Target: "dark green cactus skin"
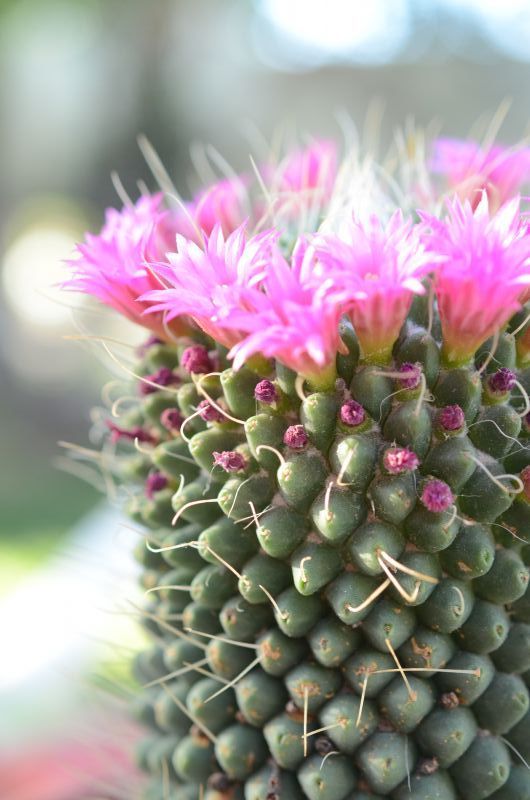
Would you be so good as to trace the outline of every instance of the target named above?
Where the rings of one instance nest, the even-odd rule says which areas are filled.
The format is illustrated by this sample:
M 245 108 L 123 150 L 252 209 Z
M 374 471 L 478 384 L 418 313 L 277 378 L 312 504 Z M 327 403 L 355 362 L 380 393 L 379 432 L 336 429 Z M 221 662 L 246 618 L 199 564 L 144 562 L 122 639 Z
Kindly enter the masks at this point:
M 482 375 L 473 364 L 448 371 L 440 366 L 439 345 L 428 332 L 408 322 L 396 347 L 395 363 L 379 368 L 363 366 L 351 331 L 345 331 L 351 356 L 339 356 L 337 391 L 297 398 L 289 372 L 280 366 L 268 375 L 228 371 L 202 382 L 210 395 L 240 421 L 205 422 L 196 416 L 185 427 L 185 437 L 163 429 L 158 416 L 171 406 L 191 415 L 202 397 L 191 377 L 178 366 L 179 345 L 147 348 L 140 370 L 150 372 L 154 363 L 171 365 L 182 379 L 174 391 L 166 388 L 140 399 L 129 421 L 157 438 L 156 446 L 143 445 L 141 458 L 127 441 L 118 446 L 123 482 L 138 482 L 128 509 L 135 522 L 145 525 L 150 549 L 138 547 L 134 554 L 143 567 L 142 586 L 149 590 L 144 623 L 155 643 L 135 659 L 134 674 L 142 688 L 134 712 L 151 730 L 139 749 L 137 761 L 150 778 L 144 797 L 160 800 L 407 800 L 523 800 L 530 797 L 530 773 L 518 755 L 530 759 L 530 605 L 528 585 L 530 506 L 519 485 L 505 475 L 530 463 L 524 452 L 529 440 L 525 425 L 520 435 L 521 396 L 493 406 L 481 400 Z M 421 502 L 421 486 L 429 476 L 444 480 L 454 493 L 454 506 L 442 512 L 428 511 Z M 412 473 L 391 476 L 382 467 L 382 452 L 394 445 L 409 446 L 422 461 Z M 423 395 L 397 391 L 393 372 L 406 360 L 422 364 L 425 376 Z M 465 411 L 465 430 L 443 436 L 434 418 L 439 408 L 456 403 Z M 358 433 L 337 420 L 339 406 L 351 398 L 365 406 L 367 419 Z M 235 449 L 246 456 L 246 469 L 230 474 L 213 465 L 212 451 Z M 254 385 L 266 376 L 283 389 L 282 402 L 269 407 L 254 400 Z M 282 444 L 286 427 L 304 423 L 309 443 L 299 452 Z M 167 486 L 146 498 L 143 483 L 149 472 L 160 471 L 167 479 Z

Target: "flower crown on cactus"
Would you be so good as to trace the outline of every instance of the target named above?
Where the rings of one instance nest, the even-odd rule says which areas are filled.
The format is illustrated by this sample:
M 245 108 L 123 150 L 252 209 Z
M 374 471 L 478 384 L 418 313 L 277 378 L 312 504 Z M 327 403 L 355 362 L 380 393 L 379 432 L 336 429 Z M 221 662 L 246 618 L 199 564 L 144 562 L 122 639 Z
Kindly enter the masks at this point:
M 154 642 L 134 658 L 133 672 L 142 689 L 134 709 L 152 731 L 137 751 L 139 763 L 151 777 L 144 800 L 431 800 L 523 800 L 530 792 L 530 616 L 530 231 L 519 193 L 530 176 L 530 151 L 447 140 L 435 141 L 426 164 L 421 139 L 409 140 L 394 175 L 354 152 L 340 160 L 334 143 L 318 140 L 275 163 L 267 160 L 242 176 L 230 175 L 186 202 L 156 193 L 107 213 L 102 231 L 78 246 L 65 287 L 90 294 L 151 332 L 133 373 L 137 383 L 105 411 L 106 465 L 128 491 L 127 514 L 148 531 L 136 552 L 147 600 L 139 613 Z
M 269 177 L 271 188 L 263 198 L 247 176 L 221 180 L 181 207 L 164 210 L 162 194 L 142 195 L 134 205 L 127 205 L 120 211 L 109 209 L 100 235 L 88 234 L 70 263 L 72 274 L 65 287 L 92 295 L 168 342 L 197 328 L 228 349 L 236 369 L 249 360 L 276 359 L 305 377 L 315 387 L 331 386 L 335 376 L 335 358 L 345 348 L 338 331 L 341 318 L 351 319 L 365 362 L 386 365 L 415 296 L 427 295 L 436 300 L 441 320 L 444 355 L 447 365 L 465 364 L 486 339 L 501 331 L 526 299 L 530 282 L 530 235 L 517 190 L 530 175 L 530 150 L 511 151 L 497 146 L 484 153 L 477 145 L 450 140 L 435 142 L 432 169 L 443 174 L 445 194 L 437 195 L 433 185 L 428 209 L 418 209 L 414 219 L 398 209 L 383 218 L 362 211 L 363 197 L 334 197 L 334 187 L 340 183 L 336 149 L 329 141 L 318 141 L 286 158 L 275 170 L 266 164 L 258 174 Z

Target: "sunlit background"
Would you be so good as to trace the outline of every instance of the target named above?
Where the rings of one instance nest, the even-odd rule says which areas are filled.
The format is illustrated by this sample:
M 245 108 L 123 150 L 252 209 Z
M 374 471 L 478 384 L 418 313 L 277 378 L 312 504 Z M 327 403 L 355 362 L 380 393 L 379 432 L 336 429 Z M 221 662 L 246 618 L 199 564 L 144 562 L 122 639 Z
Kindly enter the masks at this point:
M 135 536 L 121 527 L 117 510 L 101 500 L 99 466 L 65 459 L 65 441 L 90 448 L 91 409 L 101 403 L 101 386 L 122 374 L 92 337 L 102 335 L 133 341 L 134 333 L 108 313 L 81 302 L 57 287 L 64 276 L 63 260 L 86 228 L 99 228 L 104 207 L 119 203 L 110 175 L 114 170 L 132 196 L 140 179 L 151 182 L 135 138 L 142 132 L 151 140 L 184 196 L 221 164 L 217 151 L 235 168 L 246 168 L 250 151 L 259 154 L 280 132 L 287 141 L 297 132 L 339 137 L 354 125 L 374 136 L 373 146 L 387 147 L 397 126 L 408 119 L 451 135 L 481 134 L 497 110 L 510 106 L 499 137 L 510 144 L 529 134 L 530 113 L 530 5 L 527 0 L 161 0 L 0 0 L 0 313 L 0 407 L 2 460 L 0 490 L 0 797 L 6 800 L 72 800 L 86 796 L 91 779 L 107 797 L 126 798 L 122 780 L 127 769 L 113 749 L 118 739 L 128 744 L 135 736 L 106 698 L 106 688 L 125 698 L 128 678 L 120 665 L 137 637 L 132 619 L 124 613 L 123 597 L 134 597 L 135 566 L 127 555 Z

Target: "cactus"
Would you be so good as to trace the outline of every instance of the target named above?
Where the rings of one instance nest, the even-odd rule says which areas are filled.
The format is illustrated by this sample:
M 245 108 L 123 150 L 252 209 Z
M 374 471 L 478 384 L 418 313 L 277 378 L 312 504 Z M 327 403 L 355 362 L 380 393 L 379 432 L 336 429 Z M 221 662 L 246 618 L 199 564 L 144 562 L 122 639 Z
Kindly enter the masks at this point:
M 363 216 L 363 201 L 339 185 L 333 148 L 325 141 L 289 156 L 272 174 L 271 228 L 253 235 L 242 220 L 244 200 L 262 212 L 246 177 L 222 181 L 183 210 L 164 210 L 158 194 L 109 215 L 104 232 L 79 248 L 69 287 L 94 294 L 155 333 L 141 350 L 134 372 L 135 406 L 107 424 L 115 450 L 115 469 L 130 494 L 126 510 L 145 531 L 145 545 L 135 549 L 147 598 L 142 615 L 153 644 L 137 656 L 132 669 L 141 688 L 135 712 L 151 729 L 137 757 L 149 778 L 144 797 L 213 800 L 436 800 L 523 800 L 530 797 L 530 709 L 530 589 L 530 429 L 528 317 L 530 240 L 516 195 L 519 152 L 499 150 L 495 157 L 471 144 L 438 142 L 436 166 L 458 195 L 440 210 L 435 179 L 429 177 L 416 225 L 396 211 L 389 219 Z M 455 176 L 456 151 L 469 173 Z M 328 210 L 345 207 L 341 225 Z M 297 239 L 300 220 L 309 226 Z

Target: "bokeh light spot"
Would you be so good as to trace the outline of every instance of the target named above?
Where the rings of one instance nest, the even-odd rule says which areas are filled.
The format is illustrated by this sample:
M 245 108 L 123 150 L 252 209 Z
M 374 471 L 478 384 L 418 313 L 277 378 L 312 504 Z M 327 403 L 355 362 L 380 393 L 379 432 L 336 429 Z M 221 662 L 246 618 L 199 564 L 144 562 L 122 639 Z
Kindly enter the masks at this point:
M 32 222 L 16 236 L 8 247 L 4 256 L 2 275 L 2 282 L 5 298 L 10 309 L 24 322 L 36 326 L 59 326 L 65 323 L 70 317 L 69 305 L 75 306 L 78 297 L 74 295 L 66 295 L 59 285 L 66 278 L 65 259 L 71 256 L 75 242 L 79 237 L 79 230 L 70 225 L 51 221 Z

